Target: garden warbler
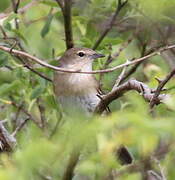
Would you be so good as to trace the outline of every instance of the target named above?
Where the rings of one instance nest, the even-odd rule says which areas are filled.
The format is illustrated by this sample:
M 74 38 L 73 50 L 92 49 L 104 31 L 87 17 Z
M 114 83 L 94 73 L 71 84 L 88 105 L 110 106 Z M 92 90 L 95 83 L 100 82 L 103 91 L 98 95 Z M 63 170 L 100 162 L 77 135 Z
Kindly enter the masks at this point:
M 92 112 L 96 109 L 95 108 L 100 101 L 99 94 L 100 93 L 98 81 L 95 78 L 93 74 L 74 73 L 60 72 L 56 71 L 54 77 L 54 89 L 56 96 L 62 107 L 64 112 L 70 111 L 74 112 L 79 111 L 87 113 Z M 92 71 L 92 64 L 94 59 L 101 58 L 105 56 L 103 55 L 95 52 L 94 50 L 86 48 L 72 48 L 68 50 L 67 50 L 64 55 L 60 58 L 59 62 L 59 66 L 68 70 L 83 71 Z

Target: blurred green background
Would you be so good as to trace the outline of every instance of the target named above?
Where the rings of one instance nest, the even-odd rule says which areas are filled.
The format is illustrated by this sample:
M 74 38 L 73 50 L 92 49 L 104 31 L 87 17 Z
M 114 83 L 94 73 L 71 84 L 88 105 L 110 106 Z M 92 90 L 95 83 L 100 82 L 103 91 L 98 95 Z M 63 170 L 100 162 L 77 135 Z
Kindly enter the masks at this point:
M 62 179 L 71 151 L 81 148 L 82 154 L 75 170 L 76 174 L 81 174 L 92 179 L 103 179 L 110 173 L 111 169 L 119 171 L 123 168 L 113 153 L 115 148 L 117 148 L 122 144 L 126 145 L 133 155 L 136 162 L 146 174 L 148 169 L 153 169 L 159 174 L 161 170 L 157 163 L 157 159 L 165 173 L 166 178 L 173 180 L 175 176 L 174 167 L 174 142 L 175 138 L 174 127 L 175 105 L 174 78 L 165 86 L 168 90 L 164 92 L 170 95 L 166 102 L 155 107 L 153 117 L 149 112 L 149 104 L 136 92 L 130 92 L 110 104 L 112 114 L 107 117 L 93 117 L 89 118 L 77 115 L 70 118 L 61 118 L 61 110 L 55 101 L 52 84 L 24 67 L 18 59 L 0 50 L 0 119 L 11 134 L 26 118 L 26 114 L 20 109 L 21 105 L 33 118 L 28 121 L 23 129 L 17 133 L 17 145 L 11 154 L 1 153 L 0 158 L 0 180 L 11 180 L 15 177 L 19 180 Z M 161 47 L 174 43 L 175 23 L 174 16 L 175 0 L 146 0 L 128 0 L 128 2 L 118 15 L 112 29 L 98 46 L 97 51 L 106 55 L 120 53 L 107 67 L 112 67 L 133 59 L 143 56 Z M 66 49 L 64 30 L 64 22 L 62 12 L 55 0 L 21 0 L 17 14 L 13 12 L 11 0 L 0 0 L 0 24 L 7 36 L 18 39 L 25 51 L 40 58 L 49 63 L 55 65 L 58 59 Z M 117 0 L 74 0 L 72 6 L 72 17 L 73 37 L 75 46 L 92 48 L 100 35 L 108 25 L 109 21 L 117 6 Z M 175 53 L 173 49 L 151 58 L 140 65 L 135 72 L 128 78 L 135 78 L 147 84 L 152 88 L 156 88 L 158 84 L 154 77 L 162 79 L 175 67 Z M 102 88 L 105 93 L 110 91 L 121 70 L 102 75 L 96 75 L 97 80 L 101 79 Z M 135 180 L 147 178 L 145 174 L 133 168 L 133 172 L 127 171 L 117 178 L 123 180 Z M 36 70 L 43 73 L 52 79 L 53 71 L 27 61 Z M 0 44 L 10 47 L 14 46 L 14 39 L 5 39 L 1 30 L 0 37 Z M 94 62 L 94 69 L 103 69 L 106 59 Z M 18 108 L 12 105 L 12 101 L 19 105 Z M 14 24 L 17 20 L 19 28 Z M 80 178 L 75 176 L 74 180 Z M 57 131 L 54 130 L 57 125 Z M 149 165 L 146 168 L 147 161 Z

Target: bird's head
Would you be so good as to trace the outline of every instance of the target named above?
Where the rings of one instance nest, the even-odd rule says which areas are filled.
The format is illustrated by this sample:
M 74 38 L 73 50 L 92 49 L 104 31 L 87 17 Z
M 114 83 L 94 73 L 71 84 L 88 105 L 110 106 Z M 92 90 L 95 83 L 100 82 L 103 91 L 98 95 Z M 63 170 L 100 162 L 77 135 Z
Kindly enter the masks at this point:
M 72 48 L 68 50 L 67 50 L 61 58 L 60 61 L 61 66 L 66 67 L 73 67 L 85 70 L 91 70 L 92 68 L 92 63 L 94 59 L 105 57 L 104 55 L 98 53 L 91 49 L 87 48 Z

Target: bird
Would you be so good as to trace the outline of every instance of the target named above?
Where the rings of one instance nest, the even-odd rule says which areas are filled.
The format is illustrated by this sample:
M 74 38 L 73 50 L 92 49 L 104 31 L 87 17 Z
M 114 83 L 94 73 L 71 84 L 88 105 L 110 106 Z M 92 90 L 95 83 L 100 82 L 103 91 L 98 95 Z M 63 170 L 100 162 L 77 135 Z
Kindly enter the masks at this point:
M 99 96 L 100 96 L 101 93 L 99 83 L 95 78 L 93 74 L 73 73 L 64 72 L 60 72 L 56 71 L 54 75 L 54 91 L 57 99 L 61 105 L 64 111 L 68 111 L 75 112 L 75 111 L 82 112 L 86 114 L 93 113 L 95 109 L 95 108 L 101 100 Z M 59 66 L 68 70 L 83 71 L 92 71 L 92 65 L 94 60 L 96 59 L 106 57 L 102 54 L 98 53 L 91 49 L 87 48 L 72 48 L 67 50 L 64 54 L 59 60 Z
M 100 96 L 103 95 L 100 89 L 100 84 L 95 78 L 93 74 L 78 73 L 62 72 L 56 71 L 54 74 L 54 91 L 57 99 L 61 105 L 64 112 L 70 115 L 74 114 L 76 112 L 80 112 L 88 115 L 93 113 L 96 107 L 101 100 Z M 105 57 L 105 55 L 98 53 L 92 49 L 86 48 L 79 48 L 73 47 L 75 48 L 68 49 L 59 60 L 59 67 L 69 70 L 82 71 L 92 71 L 93 60 Z M 132 163 L 132 156 L 125 146 L 121 146 L 117 152 L 119 159 L 122 164 L 128 164 Z M 108 109 L 105 110 L 108 111 Z

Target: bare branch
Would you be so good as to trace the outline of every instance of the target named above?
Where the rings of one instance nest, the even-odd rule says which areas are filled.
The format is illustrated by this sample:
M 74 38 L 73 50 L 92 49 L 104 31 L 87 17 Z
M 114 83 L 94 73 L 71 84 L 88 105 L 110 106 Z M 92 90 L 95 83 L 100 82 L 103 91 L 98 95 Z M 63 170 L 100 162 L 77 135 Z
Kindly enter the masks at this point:
M 111 57 L 111 53 L 109 54 L 107 59 L 105 63 L 101 69 L 106 69 L 109 65 L 109 64 L 113 62 L 114 59 L 118 57 L 123 50 L 132 42 L 133 38 L 133 37 L 130 38 L 126 41 L 128 42 L 123 43 L 121 48 L 119 48 L 119 50 L 112 56 L 114 57 Z M 99 82 L 101 82 L 104 74 L 101 73 L 99 78 Z M 112 48 L 110 45 L 109 50 L 112 50 Z
M 64 174 L 62 180 L 69 180 L 73 179 L 74 173 L 75 168 L 79 159 L 80 153 L 79 149 L 78 151 L 74 151 L 70 156 L 69 160 L 68 165 Z
M 18 55 L 17 57 L 24 65 L 24 67 L 28 69 L 42 78 L 50 82 L 54 82 L 52 80 L 43 74 L 37 71 L 33 68 L 23 61 L 23 59 L 21 59 Z
M 26 64 L 23 66 L 25 67 L 39 76 L 44 79 L 50 82 L 53 82 L 51 79 L 39 72 L 34 69 L 30 66 Z
M 17 125 L 17 127 L 13 133 L 12 134 L 13 137 L 15 137 L 18 132 L 22 129 L 29 119 L 28 117 L 27 120 L 26 118 L 23 122 L 22 121 L 18 127 Z
M 57 67 L 49 64 L 40 59 L 25 52 L 17 50 L 12 49 L 4 46 L 0 45 L 0 50 L 2 50 L 6 52 L 13 54 L 11 55 L 20 56 L 26 58 L 28 58 L 33 61 L 43 66 L 57 71 L 69 73 L 77 73 L 92 74 L 103 73 L 107 73 L 112 72 L 116 70 L 127 66 L 132 65 L 145 60 L 156 55 L 160 55 L 161 52 L 171 49 L 175 48 L 175 45 L 166 46 L 145 56 L 134 60 L 117 66 L 110 68 L 102 70 L 88 71 L 80 71 L 79 69 L 77 70 L 70 70 L 63 68 Z
M 111 19 L 109 23 L 106 27 L 106 28 L 98 39 L 94 45 L 92 49 L 93 49 L 95 50 L 100 44 L 105 37 L 112 28 L 116 19 L 116 18 L 118 15 L 121 9 L 126 5 L 128 1 L 127 0 L 122 3 L 121 0 L 118 0 L 118 4 L 115 12 L 111 18 L 109 19 Z
M 19 9 L 18 8 L 18 13 L 22 14 L 26 12 L 29 8 L 33 6 L 37 3 L 39 3 L 35 0 L 32 1 L 23 7 Z M 9 12 L 9 13 L 4 14 L 6 13 L 0 13 L 0 19 L 2 19 L 7 17 L 13 12 Z
M 175 74 L 175 68 L 162 80 L 161 80 L 156 90 L 155 91 L 154 95 L 151 100 L 150 104 L 150 108 L 153 109 L 153 108 L 156 104 L 157 103 L 156 100 L 157 98 L 160 94 L 162 90 L 165 85 Z
M 18 13 L 18 9 L 20 4 L 20 0 L 16 0 L 18 1 L 16 3 L 15 0 L 11 0 L 13 8 L 14 13 L 18 14 L 16 13 Z
M 16 145 L 16 139 L 11 135 L 9 133 L 5 128 L 1 122 L 0 125 L 0 152 L 8 151 L 12 151 L 14 146 Z
M 98 114 L 102 113 L 109 104 L 113 101 L 120 97 L 125 93 L 131 90 L 134 90 L 140 93 L 144 98 L 146 100 L 149 102 L 151 101 L 154 95 L 154 94 L 150 88 L 146 85 L 143 83 L 133 79 L 134 80 L 130 80 L 116 88 L 115 90 L 110 92 L 106 95 L 102 96 L 102 100 L 101 101 L 97 106 L 95 110 L 95 113 L 99 113 Z M 164 94 L 157 96 L 155 100 L 156 104 L 158 104 L 164 99 L 166 95 L 162 95 Z
M 125 74 L 126 70 L 127 67 L 125 66 L 120 74 L 116 80 L 114 85 L 112 89 L 112 92 L 114 90 L 120 85 L 121 81 L 123 78 Z
M 29 64 L 25 63 L 23 59 L 21 58 L 23 57 L 18 56 L 14 56 L 19 60 L 20 60 L 21 63 L 24 64 L 24 68 L 25 67 L 31 71 L 38 75 L 42 78 L 43 78 L 48 81 L 51 82 L 52 82 L 52 80 L 46 76 L 32 68 Z M 0 29 L 3 35 L 3 39 L 6 39 L 4 40 L 10 39 L 14 40 L 15 43 L 12 45 L 10 52 L 11 54 L 11 52 L 14 47 L 14 46 L 18 45 L 20 48 L 20 49 L 24 51 L 24 50 L 21 45 L 18 39 L 14 37 L 8 37 L 2 26 L 0 26 Z
M 120 82 L 120 85 L 122 83 L 134 73 L 135 73 L 138 68 L 143 62 L 142 60 L 141 62 L 139 62 L 135 64 L 134 65 L 134 66 L 129 69 L 123 76 Z M 160 46 L 158 47 L 154 47 L 150 49 L 146 52 L 145 53 L 147 44 L 143 44 L 143 48 L 141 53 L 141 57 L 145 57 L 144 56 L 149 54 L 157 50 L 155 49 L 157 48 L 158 49 L 162 47 Z
M 143 175 L 143 179 L 152 180 L 167 180 L 163 178 L 165 177 L 160 176 L 157 172 L 153 171 L 151 166 L 153 160 L 149 157 L 147 157 L 139 161 L 137 161 L 127 166 L 123 167 L 122 168 L 118 170 L 114 170 L 112 174 L 114 178 L 114 179 L 120 177 L 129 173 L 133 173 L 137 172 Z
M 13 107 L 19 108 L 20 107 L 22 112 L 26 115 L 27 115 L 27 117 L 35 123 L 38 127 L 42 128 L 40 124 L 38 124 L 34 117 L 33 116 L 33 115 L 28 112 L 24 107 L 17 104 L 14 100 L 12 96 L 10 96 L 11 101 L 11 105 L 15 106 Z

